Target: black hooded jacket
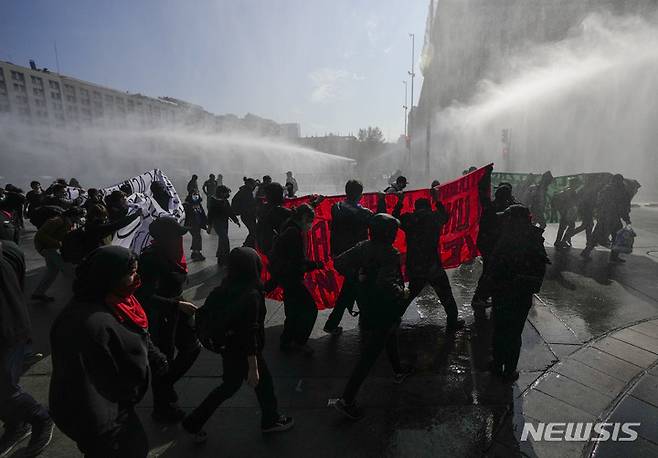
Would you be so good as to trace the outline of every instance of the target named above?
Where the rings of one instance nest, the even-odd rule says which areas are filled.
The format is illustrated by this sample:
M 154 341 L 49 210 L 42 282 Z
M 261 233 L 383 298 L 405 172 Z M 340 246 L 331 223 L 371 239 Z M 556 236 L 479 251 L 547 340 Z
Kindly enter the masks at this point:
M 232 250 L 229 255 L 228 264 L 228 274 L 220 286 L 214 289 L 206 300 L 204 307 L 217 307 L 228 304 L 231 308 L 231 322 L 228 328 L 230 332 L 226 347 L 226 352 L 236 354 L 249 356 L 262 352 L 265 340 L 264 323 L 266 312 L 263 289 L 260 279 L 262 267 L 260 257 L 254 249 L 246 247 L 240 247 Z
M 25 262 L 23 253 L 17 245 L 10 241 L 1 240 L 0 245 L 0 348 L 5 349 L 19 343 L 27 341 L 30 335 L 31 327 L 29 316 L 23 293 L 25 274 Z
M 368 239 L 368 222 L 373 215 L 372 211 L 361 206 L 357 203 L 346 200 L 333 205 L 331 210 L 332 218 L 330 225 L 331 235 L 331 253 L 333 257 L 337 256 L 351 248 L 361 241 Z
M 121 427 L 121 418 L 125 409 L 135 405 L 142 399 L 148 388 L 150 365 L 154 373 L 164 373 L 167 367 L 165 358 L 153 348 L 147 331 L 131 322 L 119 322 L 104 299 L 122 277 L 129 272 L 130 261 L 135 257 L 130 251 L 122 247 L 106 246 L 96 250 L 78 267 L 74 290 L 74 297 L 56 319 L 51 330 L 52 360 L 53 369 L 50 386 L 50 411 L 57 425 L 63 432 L 76 441 L 85 440 L 102 435 L 111 435 Z

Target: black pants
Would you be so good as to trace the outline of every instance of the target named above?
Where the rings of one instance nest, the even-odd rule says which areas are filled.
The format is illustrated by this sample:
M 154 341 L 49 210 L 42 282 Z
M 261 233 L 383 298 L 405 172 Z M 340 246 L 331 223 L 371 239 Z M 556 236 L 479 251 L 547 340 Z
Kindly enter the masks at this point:
M 318 312 L 315 302 L 313 298 L 303 282 L 302 278 L 297 279 L 289 279 L 281 280 L 280 283 L 283 289 L 285 318 L 284 327 L 280 340 L 283 345 L 293 343 L 301 345 L 306 343 L 312 331 Z
M 482 271 L 478 281 L 472 302 L 479 300 L 486 301 L 488 298 L 488 296 L 484 297 L 486 296 L 482 293 L 482 284 L 487 273 L 487 269 L 490 263 L 491 258 L 489 254 L 481 252 L 482 264 Z
M 169 362 L 169 369 L 166 374 L 152 377 L 152 382 L 154 406 L 155 411 L 177 401 L 177 395 L 174 389 L 174 384 L 183 377 L 192 366 L 200 353 L 200 345 L 193 327 L 191 318 L 177 309 L 175 312 L 164 316 L 156 315 L 154 320 L 149 315 L 150 330 L 153 342 L 167 358 Z
M 575 221 L 571 220 L 564 216 L 560 213 L 559 225 L 558 230 L 556 237 L 555 244 L 562 241 L 566 241 L 570 240 L 571 236 L 574 232 L 575 228 Z
M 588 248 L 592 248 L 597 245 L 595 244 L 608 245 L 611 239 L 614 243 L 614 238 L 617 232 L 623 227 L 619 217 L 615 215 L 603 215 L 598 218 L 592 234 L 591 239 L 587 246 Z
M 256 216 L 249 214 L 245 215 L 243 214 L 240 218 L 243 223 L 248 230 L 248 234 L 243 244 L 244 247 L 248 247 L 255 248 L 256 236 Z
M 363 345 L 359 359 L 351 374 L 344 391 L 342 398 L 348 403 L 353 403 L 360 388 L 376 361 L 380 353 L 385 349 L 393 370 L 397 373 L 401 371 L 397 337 L 398 321 L 393 325 L 379 329 L 363 330 Z
M 568 239 L 585 230 L 586 236 L 586 245 L 590 246 L 592 242 L 592 233 L 594 225 L 594 213 L 592 208 L 586 207 L 582 207 L 578 209 L 582 219 L 582 220 L 579 226 L 569 230 L 565 233 L 565 238 Z
M 85 437 L 83 441 L 78 442 L 78 448 L 83 452 L 85 457 L 90 458 L 145 458 L 149 451 L 149 447 L 147 437 L 140 420 L 135 411 L 134 407 L 130 406 L 120 412 L 117 422 L 120 425 L 118 430 L 113 431 L 112 435 L 106 435 L 94 437 Z
M 218 237 L 218 244 L 216 254 L 218 261 L 223 261 L 227 260 L 230 250 L 230 244 L 228 234 L 228 219 L 215 219 L 213 227 Z
M 515 292 L 509 293 L 494 293 L 493 298 L 493 319 L 494 323 L 493 338 L 493 358 L 496 369 L 508 374 L 514 372 L 517 368 L 522 342 L 522 333 L 528 314 L 533 302 L 533 293 Z
M 192 237 L 191 250 L 192 252 L 198 251 L 202 251 L 202 245 L 201 228 L 197 225 L 193 225 L 190 229 L 190 233 Z
M 335 305 L 324 327 L 325 329 L 330 330 L 336 329 L 339 325 L 346 309 L 351 311 L 357 298 L 357 285 L 353 280 L 345 279 L 336 301 Z
M 25 352 L 25 343 L 20 343 L 7 348 L 3 348 L 0 352 L 0 419 L 4 424 L 6 430 L 19 428 L 26 424 L 38 424 L 48 419 L 49 415 L 47 409 L 36 401 L 33 397 L 22 389 L 18 383 L 23 370 L 23 363 Z
M 184 427 L 190 432 L 198 432 L 222 403 L 233 396 L 241 386 L 248 374 L 248 364 L 247 357 L 243 354 L 227 353 L 223 355 L 223 381 L 221 385 L 210 392 L 204 400 L 183 422 Z M 262 412 L 261 425 L 265 427 L 269 426 L 277 420 L 279 416 L 277 402 L 274 392 L 272 376 L 262 354 L 257 354 L 257 360 L 260 380 L 255 389 L 256 395 Z
M 450 283 L 447 274 L 443 268 L 428 269 L 433 273 L 426 278 L 410 278 L 409 284 L 410 296 L 409 302 L 419 294 L 428 282 L 432 287 L 437 295 L 447 315 L 447 325 L 450 326 L 456 324 L 458 317 L 457 305 L 452 292 Z

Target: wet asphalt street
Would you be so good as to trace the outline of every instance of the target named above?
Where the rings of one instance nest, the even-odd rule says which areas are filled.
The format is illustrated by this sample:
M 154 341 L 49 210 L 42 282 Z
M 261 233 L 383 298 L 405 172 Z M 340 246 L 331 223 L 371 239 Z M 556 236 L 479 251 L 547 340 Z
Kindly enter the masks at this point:
M 358 355 L 360 337 L 356 319 L 345 315 L 343 336 L 330 337 L 321 330 L 329 312 L 321 310 L 309 344 L 316 350 L 313 356 L 282 354 L 277 345 L 284 317 L 281 303 L 268 301 L 266 358 L 273 373 L 280 409 L 295 417 L 296 425 L 292 432 L 270 437 L 261 437 L 258 407 L 253 390 L 245 386 L 218 410 L 206 426 L 210 438 L 205 446 L 196 446 L 178 426 L 162 428 L 150 419 L 150 394 L 138 407 L 151 441 L 152 455 L 169 457 L 206 456 L 249 457 L 253 456 L 328 457 L 401 456 L 405 457 L 536 456 L 579 456 L 592 454 L 595 443 L 519 442 L 523 421 L 593 421 L 627 415 L 644 418 L 638 442 L 604 444 L 596 450 L 597 456 L 632 456 L 640 453 L 658 457 L 658 377 L 654 365 L 658 357 L 658 324 L 650 320 L 658 317 L 658 208 L 634 208 L 631 215 L 637 235 L 635 250 L 624 265 L 608 265 L 606 249 L 597 249 L 591 261 L 585 261 L 577 254 L 584 245 L 584 235 L 576 236 L 572 250 L 555 252 L 552 243 L 556 228 L 551 224 L 545 235 L 552 265 L 524 329 L 519 381 L 509 388 L 486 373 L 491 335 L 490 320 L 475 321 L 469 304 L 480 269 L 479 262 L 449 271 L 453 291 L 468 326 L 451 338 L 445 332 L 445 314 L 434 293 L 427 289 L 406 311 L 400 332 L 401 359 L 416 366 L 417 372 L 401 386 L 393 385 L 391 369 L 382 355 L 358 397 L 368 416 L 356 423 L 347 422 L 328 406 L 329 399 L 339 396 Z M 221 362 L 218 356 L 204 351 L 190 373 L 177 385 L 182 408 L 193 409 L 220 380 Z M 48 327 L 69 296 L 70 280 L 60 277 L 52 291 L 58 300 L 52 305 L 29 304 L 34 324 L 34 349 L 49 355 Z M 204 237 L 206 262 L 192 264 L 188 297 L 200 305 L 220 279 L 212 256 L 216 245 L 212 237 Z M 46 403 L 50 368 L 48 356 L 25 374 L 22 386 Z M 58 432 L 44 456 L 57 457 L 79 456 L 74 444 Z M 31 247 L 31 233 L 24 240 L 30 269 L 28 294 L 35 285 L 41 260 Z M 232 246 L 240 245 L 245 233 L 232 227 Z

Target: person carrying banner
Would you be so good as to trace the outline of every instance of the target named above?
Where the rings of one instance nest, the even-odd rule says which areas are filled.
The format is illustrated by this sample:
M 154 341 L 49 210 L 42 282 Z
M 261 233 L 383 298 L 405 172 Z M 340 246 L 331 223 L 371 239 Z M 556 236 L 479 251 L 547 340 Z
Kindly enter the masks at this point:
M 507 382 L 513 382 L 518 379 L 517 365 L 522 343 L 522 332 L 530 309 L 533 303 L 533 294 L 540 290 L 546 270 L 546 265 L 551 264 L 544 247 L 543 230 L 531 224 L 531 216 L 527 207 L 515 204 L 510 206 L 499 215 L 502 221 L 502 228 L 500 236 L 491 254 L 491 258 L 483 280 L 480 286 L 485 294 L 490 294 L 493 298 L 493 361 L 490 367 L 492 373 Z
M 208 219 L 202 205 L 202 199 L 197 190 L 188 195 L 183 203 L 185 214 L 185 220 L 184 225 L 188 228 L 192 238 L 191 249 L 191 259 L 195 261 L 203 261 L 205 258 L 202 253 L 202 244 L 201 229 L 208 230 Z
M 139 272 L 141 279 L 141 285 L 135 295 L 144 308 L 148 317 L 150 331 L 154 343 L 167 358 L 169 365 L 169 372 L 165 375 L 152 377 L 153 399 L 153 418 L 160 422 L 171 423 L 179 421 L 184 417 L 184 413 L 177 404 L 178 397 L 173 385 L 190 369 L 200 352 L 200 344 L 193 329 L 192 318 L 196 310 L 196 306 L 182 298 L 183 288 L 187 280 L 187 265 L 185 261 L 182 237 L 188 230 L 170 216 L 161 216 L 149 224 L 149 232 L 154 241 L 141 254 L 139 260 Z
M 304 283 L 305 273 L 322 268 L 322 263 L 310 261 L 306 258 L 306 236 L 312 226 L 315 215 L 313 208 L 307 204 L 303 204 L 293 210 L 291 218 L 282 225 L 280 234 L 273 243 L 270 259 L 270 272 L 275 282 L 283 288 L 285 317 L 284 328 L 280 338 L 280 349 L 286 351 L 300 348 L 305 354 L 312 354 L 313 350 L 307 343 L 317 317 L 318 310 L 314 300 Z
M 488 188 L 491 181 L 483 179 L 480 183 L 480 190 L 479 194 L 482 207 L 482 211 L 479 223 L 479 230 L 476 244 L 482 258 L 482 271 L 471 303 L 475 313 L 479 317 L 483 316 L 485 306 L 487 300 L 490 296 L 485 294 L 480 285 L 481 285 L 489 267 L 492 252 L 497 243 L 501 233 L 501 222 L 499 214 L 504 211 L 510 206 L 518 203 L 514 198 L 512 192 L 512 185 L 507 182 L 501 182 L 496 189 L 494 193 L 494 200 L 490 200 Z
M 385 189 L 384 193 L 388 194 L 401 192 L 405 189 L 408 184 L 407 178 L 401 175 L 397 177 L 395 182 Z
M 330 238 L 331 254 L 333 258 L 352 248 L 358 243 L 368 239 L 368 224 L 374 213 L 370 210 L 361 206 L 359 202 L 363 194 L 363 185 L 358 180 L 349 180 L 345 186 L 346 199 L 333 205 L 331 211 L 332 218 L 330 224 Z M 357 297 L 357 277 L 345 277 L 335 305 L 324 326 L 323 330 L 328 333 L 336 335 L 341 333 L 343 328 L 339 325 L 346 309 L 353 315 L 353 307 Z
M 236 193 L 231 202 L 231 206 L 235 214 L 239 216 L 241 220 L 249 232 L 242 246 L 255 248 L 256 235 L 257 206 L 257 202 L 254 194 L 257 184 L 256 180 L 252 178 L 243 177 L 243 184 Z
M 358 279 L 358 301 L 360 309 L 360 320 L 363 337 L 363 344 L 358 361 L 349 378 L 342 395 L 334 404 L 334 408 L 351 420 L 357 420 L 363 417 L 363 413 L 356 403 L 356 395 L 381 352 L 385 349 L 394 372 L 394 382 L 399 385 L 413 372 L 413 368 L 402 366 L 400 362 L 397 337 L 397 330 L 401 320 L 401 316 L 409 302 L 409 291 L 405 289 L 400 264 L 400 255 L 393 245 L 399 226 L 399 221 L 389 214 L 375 214 L 369 221 L 371 239 L 359 243 L 334 259 L 335 268 L 344 276 Z
M 254 249 L 246 247 L 233 248 L 229 255 L 227 275 L 219 287 L 215 288 L 208 297 L 203 307 L 210 307 L 216 310 L 223 308 L 231 309 L 223 315 L 227 323 L 217 323 L 217 332 L 223 332 L 227 342 L 222 353 L 223 381 L 220 386 L 211 391 L 199 406 L 182 421 L 183 428 L 190 434 L 194 434 L 196 442 L 205 442 L 207 435 L 202 429 L 204 425 L 220 405 L 235 394 L 244 382 L 254 388 L 261 410 L 261 429 L 263 433 L 279 432 L 288 430 L 293 427 L 295 421 L 279 412 L 271 374 L 263 354 L 265 339 L 264 323 L 266 312 L 261 274 L 262 266 L 259 255 Z
M 405 232 L 407 249 L 406 256 L 406 270 L 409 281 L 409 300 L 412 301 L 422 290 L 427 284 L 431 285 L 439 299 L 447 315 L 446 331 L 451 334 L 464 326 L 464 320 L 458 319 L 458 310 L 448 277 L 442 265 L 439 253 L 440 235 L 443 225 L 449 220 L 449 215 L 441 202 L 437 198 L 433 198 L 433 202 L 424 198 L 416 199 L 413 212 L 401 214 L 405 194 L 401 193 L 398 196 L 398 202 L 393 211 L 393 216 L 399 220 L 401 229 Z M 436 209 L 431 208 L 433 203 Z
M 222 264 L 226 262 L 230 251 L 230 243 L 228 235 L 229 225 L 228 223 L 229 219 L 240 228 L 240 223 L 231 206 L 229 200 L 231 190 L 227 186 L 219 185 L 216 190 L 215 196 L 211 196 L 208 203 L 208 220 L 209 222 L 208 233 L 210 233 L 210 228 L 213 228 L 218 237 L 218 242 L 216 254 L 218 264 Z

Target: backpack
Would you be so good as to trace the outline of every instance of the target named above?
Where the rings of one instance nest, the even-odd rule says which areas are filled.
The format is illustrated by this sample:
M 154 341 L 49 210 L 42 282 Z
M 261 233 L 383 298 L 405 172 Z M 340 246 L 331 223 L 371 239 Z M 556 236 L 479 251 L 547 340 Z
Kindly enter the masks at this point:
M 70 232 L 65 235 L 60 249 L 63 260 L 66 262 L 74 264 L 79 264 L 87 253 L 85 249 L 87 241 L 86 238 L 86 233 L 83 227 L 80 227 Z
M 195 327 L 196 335 L 203 347 L 215 353 L 222 353 L 226 348 L 230 336 L 234 333 L 231 329 L 231 325 L 233 321 L 234 311 L 233 302 L 222 292 L 215 290 L 206 300 L 203 307 L 199 308 L 195 315 Z
M 623 253 L 628 254 L 632 253 L 633 249 L 634 241 L 636 234 L 630 226 L 626 226 L 618 231 L 615 236 L 612 246 L 611 250 L 618 253 Z

